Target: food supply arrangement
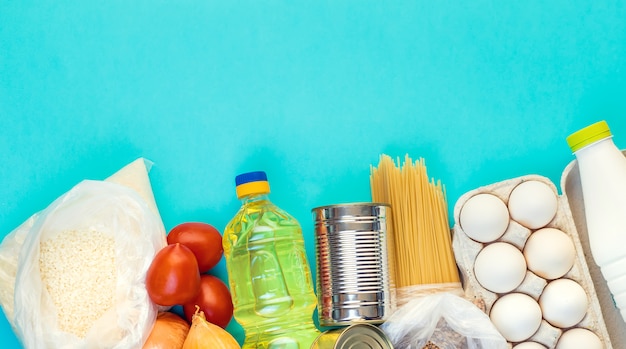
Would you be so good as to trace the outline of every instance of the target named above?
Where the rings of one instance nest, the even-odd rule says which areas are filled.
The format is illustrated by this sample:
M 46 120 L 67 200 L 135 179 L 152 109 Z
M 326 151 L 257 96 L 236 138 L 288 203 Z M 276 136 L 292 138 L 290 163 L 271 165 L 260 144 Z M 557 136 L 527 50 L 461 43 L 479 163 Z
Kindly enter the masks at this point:
M 138 159 L 104 180 L 84 180 L 9 233 L 0 244 L 0 306 L 24 348 L 139 348 L 340 349 L 344 348 L 453 349 L 521 349 L 622 348 L 608 329 L 604 313 L 616 313 L 623 322 L 626 312 L 626 156 L 614 145 L 608 125 L 603 120 L 572 134 L 566 140 L 575 156 L 576 172 L 569 165 L 563 178 L 577 177 L 582 197 L 579 205 L 572 206 L 571 186 L 562 181 L 563 195 L 548 178 L 533 173 L 477 188 L 462 195 L 455 203 L 450 225 L 445 186 L 427 175 L 425 159 L 396 158 L 381 154 L 379 164 L 370 166 L 371 202 L 329 203 L 311 209 L 311 221 L 301 222 L 272 202 L 269 177 L 262 170 L 235 175 L 233 190 L 242 205 L 222 231 L 208 222 L 181 222 L 169 231 L 164 228 L 149 178 L 150 161 Z M 309 265 L 303 235 L 311 230 L 315 238 L 315 264 Z M 240 324 L 246 336 L 240 344 L 226 329 L 231 320 Z M 217 278 L 211 270 L 224 258 L 228 281 Z M 595 288 L 611 293 L 614 310 L 601 303 Z

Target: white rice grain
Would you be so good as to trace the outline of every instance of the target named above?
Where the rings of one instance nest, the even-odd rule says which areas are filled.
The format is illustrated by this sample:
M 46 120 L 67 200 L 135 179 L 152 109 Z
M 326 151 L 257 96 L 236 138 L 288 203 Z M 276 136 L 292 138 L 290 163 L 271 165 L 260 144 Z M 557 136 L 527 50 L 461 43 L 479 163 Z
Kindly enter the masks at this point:
M 96 231 L 75 231 L 71 230 L 60 233 L 52 239 L 41 241 L 40 248 L 40 268 L 42 281 L 56 307 L 58 314 L 58 325 L 60 330 L 74 334 L 80 338 L 84 338 L 94 322 L 115 305 L 114 301 L 117 279 L 115 251 L 115 240 L 110 235 Z

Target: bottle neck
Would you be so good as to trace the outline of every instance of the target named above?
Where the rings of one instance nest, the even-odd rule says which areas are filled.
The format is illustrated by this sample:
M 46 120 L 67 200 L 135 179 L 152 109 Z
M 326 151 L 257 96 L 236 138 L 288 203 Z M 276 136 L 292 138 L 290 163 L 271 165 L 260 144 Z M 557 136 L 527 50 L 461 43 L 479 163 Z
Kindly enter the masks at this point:
M 251 194 L 241 197 L 240 199 L 243 205 L 249 204 L 255 202 L 265 201 L 269 201 L 269 194 L 267 193 L 254 193 L 256 194 Z

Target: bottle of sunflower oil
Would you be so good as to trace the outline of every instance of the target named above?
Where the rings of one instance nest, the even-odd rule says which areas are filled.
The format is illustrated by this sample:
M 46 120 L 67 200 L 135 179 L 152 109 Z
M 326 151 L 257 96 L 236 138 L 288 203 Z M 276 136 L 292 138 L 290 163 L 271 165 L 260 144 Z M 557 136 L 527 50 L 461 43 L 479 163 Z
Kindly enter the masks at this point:
M 317 302 L 313 287 L 311 274 L 307 259 L 301 227 L 295 218 L 269 201 L 270 188 L 265 172 L 259 171 L 238 175 L 235 180 L 237 197 L 242 201 L 242 206 L 224 230 L 223 239 L 224 252 L 234 307 L 234 316 L 245 332 L 244 349 L 308 349 L 320 333 L 314 325 L 312 317 Z

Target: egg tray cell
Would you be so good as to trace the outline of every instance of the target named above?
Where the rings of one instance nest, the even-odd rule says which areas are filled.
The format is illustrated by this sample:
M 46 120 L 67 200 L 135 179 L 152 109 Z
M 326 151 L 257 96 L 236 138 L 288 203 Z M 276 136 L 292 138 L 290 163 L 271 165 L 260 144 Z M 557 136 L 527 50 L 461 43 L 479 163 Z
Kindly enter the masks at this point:
M 504 293 L 495 293 L 486 289 L 479 283 L 474 271 L 474 263 L 481 250 L 489 244 L 497 242 L 508 242 L 522 251 L 530 234 L 542 228 L 556 228 L 567 234 L 572 240 L 576 254 L 573 266 L 566 274 L 561 277 L 573 280 L 583 287 L 588 297 L 588 304 L 587 311 L 583 319 L 574 326 L 566 328 L 555 327 L 543 318 L 537 331 L 529 338 L 522 342 L 533 341 L 539 343 L 551 349 L 555 348 L 560 337 L 566 330 L 573 328 L 585 328 L 595 333 L 602 342 L 604 349 L 613 349 L 609 338 L 595 290 L 583 252 L 567 198 L 559 196 L 555 186 L 549 179 L 538 175 L 528 175 L 481 187 L 466 193 L 457 200 L 454 209 L 453 246 L 454 254 L 459 268 L 466 297 L 489 315 L 493 305 L 500 297 L 513 292 L 526 294 L 538 301 L 545 287 L 550 281 L 538 276 L 527 269 L 526 274 L 520 285 L 512 291 Z M 484 243 L 478 242 L 470 238 L 464 231 L 460 223 L 460 213 L 466 201 L 478 194 L 491 194 L 499 198 L 508 206 L 509 197 L 514 188 L 527 181 L 537 181 L 545 183 L 552 189 L 557 200 L 557 208 L 555 217 L 546 225 L 540 228 L 530 229 L 526 227 L 509 217 L 509 223 L 503 235 L 493 241 Z M 511 348 L 517 343 L 509 343 Z

